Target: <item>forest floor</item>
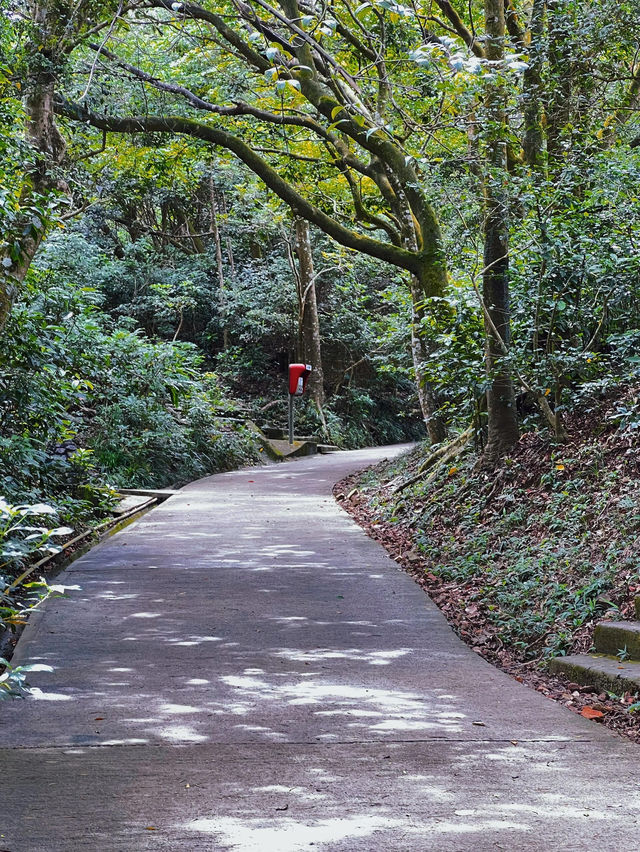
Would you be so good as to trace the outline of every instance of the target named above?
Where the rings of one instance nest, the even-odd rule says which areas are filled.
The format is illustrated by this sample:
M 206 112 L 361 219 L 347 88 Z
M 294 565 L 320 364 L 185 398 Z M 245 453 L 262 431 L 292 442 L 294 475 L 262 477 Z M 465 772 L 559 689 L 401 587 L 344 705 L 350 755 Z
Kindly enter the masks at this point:
M 604 619 L 634 619 L 634 597 L 640 593 L 640 556 L 637 539 L 640 522 L 640 478 L 638 388 L 627 389 L 613 397 L 590 404 L 567 420 L 568 442 L 560 444 L 539 432 L 526 432 L 500 472 L 491 474 L 477 467 L 478 452 L 469 446 L 454 460 L 418 473 L 429 451 L 422 447 L 341 481 L 333 492 L 340 503 L 416 580 L 440 608 L 456 632 L 473 650 L 523 683 L 585 717 L 592 718 L 640 743 L 640 718 L 636 695 L 600 692 L 548 673 L 545 663 L 555 655 L 590 651 L 595 623 Z

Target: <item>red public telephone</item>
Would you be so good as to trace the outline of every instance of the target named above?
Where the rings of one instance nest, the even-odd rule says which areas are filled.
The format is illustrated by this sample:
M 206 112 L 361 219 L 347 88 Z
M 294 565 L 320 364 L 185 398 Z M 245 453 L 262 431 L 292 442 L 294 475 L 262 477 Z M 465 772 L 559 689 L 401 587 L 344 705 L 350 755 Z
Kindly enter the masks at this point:
M 289 394 L 295 396 L 302 395 L 305 391 L 309 375 L 312 370 L 312 366 L 298 363 L 289 364 Z
M 308 378 L 312 370 L 312 365 L 296 363 L 294 364 L 289 364 L 289 385 L 288 408 L 288 420 L 289 444 L 293 446 L 294 440 L 294 397 L 302 395 L 306 388 Z

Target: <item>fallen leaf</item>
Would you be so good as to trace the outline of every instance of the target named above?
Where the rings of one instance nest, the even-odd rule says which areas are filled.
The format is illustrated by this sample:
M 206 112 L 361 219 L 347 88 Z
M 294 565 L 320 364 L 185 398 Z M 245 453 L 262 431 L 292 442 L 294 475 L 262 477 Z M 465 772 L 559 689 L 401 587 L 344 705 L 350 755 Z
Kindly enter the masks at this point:
M 603 712 L 595 709 L 589 706 L 582 707 L 581 714 L 582 716 L 588 719 L 595 720 L 601 720 L 604 716 Z
M 287 811 L 290 805 L 286 804 L 282 807 L 276 807 L 275 810 L 278 811 Z
M 477 726 L 482 726 L 482 727 L 486 726 L 484 722 L 480 721 L 474 721 L 473 720 L 472 725 Z

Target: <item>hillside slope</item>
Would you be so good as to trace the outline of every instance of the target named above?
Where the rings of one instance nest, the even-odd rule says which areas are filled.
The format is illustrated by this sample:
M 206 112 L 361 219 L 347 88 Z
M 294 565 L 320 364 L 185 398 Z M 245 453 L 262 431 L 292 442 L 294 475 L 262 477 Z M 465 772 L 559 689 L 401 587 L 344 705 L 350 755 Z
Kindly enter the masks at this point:
M 479 469 L 475 452 L 470 448 L 435 472 L 432 466 L 410 486 L 402 487 L 417 475 L 426 453 L 424 447 L 337 484 L 335 497 L 414 576 L 443 611 L 460 636 L 479 653 L 533 687 L 579 712 L 586 706 L 599 708 L 605 722 L 640 741 L 640 720 L 636 721 L 634 695 L 596 694 L 546 673 L 545 661 L 559 654 L 589 651 L 594 626 L 599 620 L 632 618 L 634 596 L 640 592 L 640 555 L 637 538 L 640 521 L 640 479 L 638 387 L 598 402 L 568 420 L 570 440 L 562 445 L 535 431 L 523 435 L 514 453 L 496 475 Z

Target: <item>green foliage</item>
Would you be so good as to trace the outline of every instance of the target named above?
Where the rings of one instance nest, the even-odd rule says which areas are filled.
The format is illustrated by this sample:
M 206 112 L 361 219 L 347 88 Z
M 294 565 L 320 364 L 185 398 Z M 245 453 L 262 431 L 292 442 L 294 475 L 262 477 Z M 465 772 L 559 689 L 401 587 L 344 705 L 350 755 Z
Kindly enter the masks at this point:
M 45 664 L 37 663 L 13 666 L 5 659 L 0 657 L 0 675 L 0 701 L 11 698 L 23 697 L 29 690 L 27 679 L 28 672 L 41 671 L 53 671 L 52 667 Z
M 58 553 L 61 547 L 53 541 L 69 535 L 74 531 L 67 527 L 51 527 L 48 522 L 58 514 L 50 505 L 42 504 L 11 506 L 0 496 L 0 633 L 7 629 L 14 632 L 25 623 L 28 615 L 49 597 L 62 594 L 65 587 L 49 585 L 43 580 L 25 582 L 14 575 L 24 567 L 25 562 L 38 556 Z M 26 676 L 29 671 L 52 670 L 49 666 L 34 664 L 12 667 L 5 659 L 0 657 L 0 700 L 19 696 L 28 691 Z
M 101 299 L 92 289 L 70 286 L 56 274 L 44 271 L 34 275 L 26 299 L 15 308 L 5 336 L 5 345 L 0 364 L 1 405 L 0 471 L 8 499 L 39 500 L 53 494 L 66 519 L 100 517 L 113 501 L 113 493 L 104 483 L 133 486 L 173 484 L 254 459 L 255 449 L 247 436 L 229 430 L 217 415 L 225 403 L 214 374 L 201 374 L 201 357 L 192 344 L 155 342 L 103 313 L 95 303 Z
M 539 392 L 550 392 L 559 410 L 570 410 L 575 401 L 612 388 L 619 380 L 629 380 L 636 368 L 632 346 L 640 322 L 637 285 L 640 265 L 637 237 L 640 210 L 636 193 L 640 162 L 637 155 L 618 149 L 566 167 L 562 192 L 552 183 L 522 181 L 520 199 L 530 205 L 528 214 L 514 229 L 514 240 L 533 240 L 527 252 L 517 256 L 513 271 L 515 359 L 532 384 Z
M 577 637 L 588 637 L 595 621 L 607 613 L 629 605 L 640 578 L 640 565 L 635 544 L 640 523 L 640 485 L 634 460 L 638 434 L 623 423 L 614 428 L 609 413 L 637 394 L 628 393 L 623 397 L 610 399 L 598 414 L 583 411 L 580 421 L 571 423 L 583 438 L 573 441 L 571 448 L 550 446 L 532 434 L 516 451 L 503 470 L 490 476 L 476 466 L 472 453 L 443 466 L 434 482 L 427 487 L 424 478 L 398 496 L 390 496 L 379 482 L 391 479 L 394 483 L 410 477 L 420 457 L 401 459 L 359 480 L 359 488 L 368 498 L 376 519 L 399 525 L 393 538 L 410 540 L 425 558 L 429 574 L 439 578 L 434 587 L 436 597 L 473 638 L 497 651 L 503 646 L 513 649 L 521 659 L 543 659 L 571 651 Z M 604 437 L 592 437 L 585 425 L 602 421 Z M 477 616 L 483 630 L 473 623 Z
M 23 565 L 26 558 L 34 554 L 55 554 L 61 549 L 50 540 L 71 534 L 73 530 L 68 527 L 51 528 L 34 522 L 46 516 L 57 515 L 56 510 L 46 504 L 11 506 L 0 496 L 0 562 L 0 569 L 19 567 Z

